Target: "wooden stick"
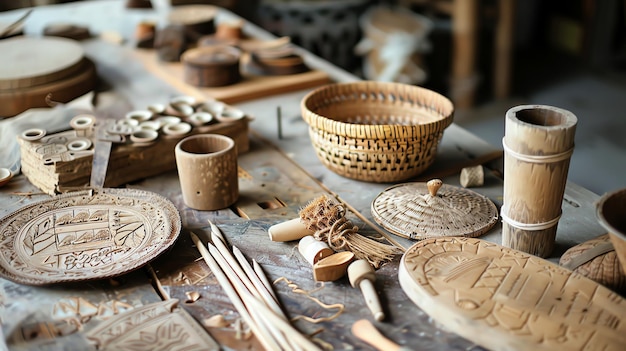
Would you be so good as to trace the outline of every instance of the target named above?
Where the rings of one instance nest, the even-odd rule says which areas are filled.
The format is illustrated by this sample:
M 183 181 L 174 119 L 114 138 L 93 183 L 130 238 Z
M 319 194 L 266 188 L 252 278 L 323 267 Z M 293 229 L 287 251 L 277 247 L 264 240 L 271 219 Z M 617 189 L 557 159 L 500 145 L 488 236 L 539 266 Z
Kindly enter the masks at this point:
M 272 296 L 277 303 L 278 299 L 272 287 L 272 285 L 265 274 L 265 273 L 260 265 L 257 261 L 253 259 L 252 261 L 253 263 L 253 268 L 255 272 L 266 288 Z
M 241 251 L 235 246 L 233 246 L 233 253 L 249 279 L 250 279 L 253 285 L 258 292 L 262 299 L 265 303 L 269 307 L 280 316 L 284 319 L 287 320 L 287 319 L 282 310 L 271 294 L 267 291 L 267 287 L 263 283 L 254 271 L 246 259 Z
M 211 228 L 211 233 L 213 234 L 220 239 L 222 243 L 226 244 L 225 238 L 224 237 L 221 231 L 212 221 L 208 220 L 209 223 Z
M 212 241 L 214 245 L 219 251 L 225 260 L 245 286 L 255 297 L 260 299 L 265 302 L 268 306 L 279 314 L 284 316 L 283 312 L 274 297 L 269 294 L 265 286 L 260 280 L 241 252 L 237 247 L 233 246 L 231 252 L 226 246 L 225 240 L 221 232 L 217 226 L 210 221 L 209 222 L 211 225 Z
M 273 324 L 266 322 L 264 314 L 260 314 L 258 310 L 250 307 L 251 301 L 256 301 L 261 298 L 247 288 L 245 282 L 246 278 L 240 275 L 233 269 L 232 264 L 235 263 L 231 255 L 229 258 L 223 257 L 221 252 L 213 244 L 209 243 L 207 245 L 210 253 L 228 278 L 248 310 L 259 328 L 262 329 L 265 334 L 270 334 L 273 339 L 280 345 L 281 349 L 291 349 L 291 347 L 280 331 L 276 330 Z
M 232 269 L 248 291 L 258 298 L 262 298 L 260 294 L 235 259 L 230 251 L 226 246 L 224 242 L 218 239 L 213 239 L 213 235 L 212 238 L 213 245 L 220 254 L 224 259 L 226 264 Z
M 189 232 L 192 240 L 201 254 L 203 258 L 211 270 L 229 298 L 243 319 L 250 327 L 265 349 L 270 350 L 278 350 L 279 348 L 274 341 L 272 337 L 263 332 L 254 321 L 237 293 L 222 270 L 198 237 L 193 232 Z
M 258 309 L 269 320 L 286 335 L 292 338 L 294 342 L 295 342 L 305 350 L 320 350 L 315 344 L 305 337 L 300 333 L 290 324 L 286 321 L 281 318 L 274 312 L 261 302 L 257 300 L 250 301 L 253 308 Z

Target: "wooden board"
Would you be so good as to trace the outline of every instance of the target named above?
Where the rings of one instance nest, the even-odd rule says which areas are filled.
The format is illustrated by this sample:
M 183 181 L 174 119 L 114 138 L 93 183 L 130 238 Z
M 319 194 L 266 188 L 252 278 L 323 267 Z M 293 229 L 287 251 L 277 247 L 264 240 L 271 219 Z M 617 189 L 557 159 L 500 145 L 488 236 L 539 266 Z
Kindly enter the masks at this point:
M 474 238 L 440 238 L 421 241 L 407 250 L 400 264 L 398 278 L 404 291 L 420 308 L 451 330 L 491 350 L 622 350 L 626 342 L 626 324 L 620 321 L 626 313 L 626 301 L 616 293 L 583 276 L 532 255 Z

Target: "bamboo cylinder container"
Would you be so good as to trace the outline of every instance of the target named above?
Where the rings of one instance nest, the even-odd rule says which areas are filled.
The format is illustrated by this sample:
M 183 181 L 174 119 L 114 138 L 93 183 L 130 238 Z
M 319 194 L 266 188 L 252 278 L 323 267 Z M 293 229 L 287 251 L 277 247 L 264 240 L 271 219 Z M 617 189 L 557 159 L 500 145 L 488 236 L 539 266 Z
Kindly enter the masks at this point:
M 570 159 L 574 146 L 574 139 L 577 117 L 569 111 L 555 107 L 542 105 L 521 105 L 509 109 L 506 114 L 504 144 L 504 196 L 501 215 L 503 221 L 502 234 L 502 245 L 541 257 L 549 256 L 554 246 L 558 221 L 561 214 L 561 206 L 565 189 Z

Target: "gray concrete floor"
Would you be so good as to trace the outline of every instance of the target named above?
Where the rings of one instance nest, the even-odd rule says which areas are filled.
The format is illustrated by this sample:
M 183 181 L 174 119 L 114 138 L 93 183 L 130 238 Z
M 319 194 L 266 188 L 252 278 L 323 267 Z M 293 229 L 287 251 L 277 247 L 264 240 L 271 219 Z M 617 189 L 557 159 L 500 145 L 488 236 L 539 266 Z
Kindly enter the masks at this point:
M 557 81 L 534 88 L 522 97 L 514 97 L 508 100 L 483 103 L 468 111 L 459 111 L 455 122 L 491 143 L 500 146 L 504 133 L 505 112 L 510 108 L 522 104 L 542 104 L 563 108 L 575 114 L 578 119 L 575 141 L 575 151 L 571 158 L 568 179 L 600 195 L 617 189 L 626 188 L 626 74 L 614 72 L 604 73 L 582 72 L 561 78 Z

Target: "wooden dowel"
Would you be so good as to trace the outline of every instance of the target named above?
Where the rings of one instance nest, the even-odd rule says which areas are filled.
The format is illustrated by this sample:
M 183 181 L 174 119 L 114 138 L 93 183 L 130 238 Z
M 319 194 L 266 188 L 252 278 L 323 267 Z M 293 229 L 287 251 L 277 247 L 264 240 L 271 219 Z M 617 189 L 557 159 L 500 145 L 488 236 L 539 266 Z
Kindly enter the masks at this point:
M 225 245 L 226 243 L 225 239 L 223 235 L 223 234 L 217 225 L 215 225 L 212 221 L 208 220 L 209 223 L 211 228 L 211 233 L 221 240 Z
M 247 278 L 237 273 L 233 267 L 233 259 L 230 255 L 230 263 L 228 258 L 224 257 L 215 245 L 208 243 L 207 245 L 209 252 L 216 261 L 229 280 L 250 313 L 251 317 L 264 334 L 272 338 L 275 342 L 279 344 L 280 349 L 290 349 L 290 346 L 283 336 L 276 330 L 272 324 L 265 322 L 265 318 L 263 314 L 259 314 L 259 311 L 250 307 L 250 301 L 260 299 L 258 295 L 248 289 L 245 283 Z
M 301 347 L 306 351 L 310 351 L 319 350 L 319 349 L 315 344 L 305 337 L 299 332 L 289 323 L 281 318 L 265 305 L 261 302 L 257 300 L 252 300 L 251 303 L 252 307 L 260 311 L 272 323 L 286 335 L 292 338 L 295 343 Z
M 232 249 L 235 257 L 238 261 L 244 271 L 258 292 L 265 304 L 273 310 L 280 316 L 284 319 L 287 320 L 287 319 L 277 302 L 274 298 L 269 292 L 264 284 L 254 271 L 252 267 L 248 262 L 241 251 L 234 245 Z
M 256 325 L 241 299 L 222 270 L 198 237 L 193 232 L 189 232 L 192 240 L 201 254 L 203 258 L 213 273 L 227 295 L 242 318 L 250 327 L 252 331 L 257 337 L 265 349 L 270 350 L 278 350 L 279 348 L 271 337 L 265 333 Z
M 272 285 L 268 279 L 265 273 L 260 265 L 257 261 L 253 259 L 252 261 L 253 263 L 253 268 L 255 272 L 266 288 L 272 296 L 277 303 L 278 299 L 272 287 Z
M 225 243 L 218 239 L 212 239 L 213 245 L 219 253 L 224 259 L 226 264 L 230 267 L 239 278 L 247 290 L 253 294 L 256 298 L 262 298 L 260 294 L 255 287 L 241 267 L 233 256 L 230 250 L 226 247 Z

